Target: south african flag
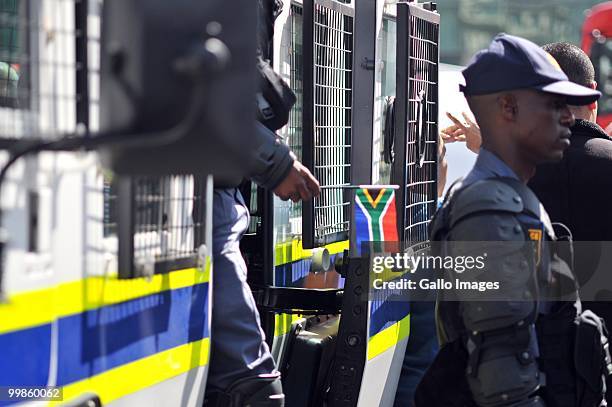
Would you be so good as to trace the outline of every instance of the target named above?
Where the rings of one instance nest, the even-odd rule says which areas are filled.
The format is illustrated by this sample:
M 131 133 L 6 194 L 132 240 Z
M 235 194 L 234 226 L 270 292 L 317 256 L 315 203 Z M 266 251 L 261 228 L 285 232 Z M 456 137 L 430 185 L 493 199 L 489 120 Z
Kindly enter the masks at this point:
M 395 195 L 393 186 L 373 186 L 363 186 L 356 190 L 355 197 L 355 233 L 357 246 L 359 249 L 362 242 L 397 242 L 398 238 L 396 216 Z

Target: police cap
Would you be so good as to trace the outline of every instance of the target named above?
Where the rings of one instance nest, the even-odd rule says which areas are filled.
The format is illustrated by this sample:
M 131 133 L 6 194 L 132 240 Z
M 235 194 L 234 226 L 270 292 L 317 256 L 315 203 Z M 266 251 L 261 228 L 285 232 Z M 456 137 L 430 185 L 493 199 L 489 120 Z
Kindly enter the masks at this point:
M 573 105 L 584 105 L 592 103 L 602 96 L 600 92 L 571 82 L 553 57 L 534 43 L 523 38 L 502 33 L 496 36 L 487 49 L 479 51 L 472 59 L 469 64 L 462 72 L 466 82 L 465 86 L 460 85 L 460 90 L 466 95 L 482 95 L 517 89 L 533 89 L 549 93 L 567 96 L 567 103 Z

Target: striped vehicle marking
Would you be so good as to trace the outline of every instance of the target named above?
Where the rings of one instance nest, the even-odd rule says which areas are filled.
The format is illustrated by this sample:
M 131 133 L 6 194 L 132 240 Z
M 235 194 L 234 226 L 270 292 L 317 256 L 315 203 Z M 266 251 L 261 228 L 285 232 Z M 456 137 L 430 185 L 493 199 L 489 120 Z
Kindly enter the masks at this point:
M 296 314 L 290 314 L 282 313 L 280 314 L 275 314 L 275 327 L 274 336 L 276 337 L 284 335 L 290 332 L 291 327 L 294 322 L 303 318 L 303 316 Z
M 80 381 L 68 385 L 63 388 L 63 398 L 67 401 L 87 392 L 95 393 L 100 397 L 103 405 L 140 390 L 189 371 L 197 367 L 205 366 L 209 363 L 210 347 L 210 338 L 204 339 L 179 346 L 152 355 L 107 371 Z
M 193 286 L 180 288 L 147 296 L 62 318 L 57 321 L 58 342 L 57 385 L 64 386 L 114 369 L 171 349 L 209 337 L 208 315 L 207 311 L 209 284 L 204 283 Z M 31 356 L 31 349 L 48 350 L 48 341 L 51 324 L 40 326 L 0 335 L 0 347 L 3 351 L 3 367 L 0 371 L 0 382 L 4 385 L 46 385 L 47 373 L 36 376 L 39 381 L 34 384 L 32 372 L 38 372 L 37 367 L 24 365 Z
M 408 315 L 399 321 L 387 327 L 369 338 L 367 349 L 367 360 L 369 361 L 394 346 L 402 340 L 409 337 L 410 331 L 410 315 Z
M 192 268 L 174 271 L 164 274 L 158 274 L 149 278 L 119 279 L 115 276 L 93 276 L 77 281 L 62 283 L 52 287 L 10 295 L 6 303 L 0 304 L 0 334 L 49 323 L 58 318 L 81 313 L 90 310 L 170 290 L 191 286 L 209 281 L 211 264 L 208 260 L 204 273 L 196 268 Z
M 312 249 L 303 249 L 301 239 L 293 239 L 292 241 L 275 245 L 275 266 L 278 266 L 301 260 L 312 258 Z M 330 255 L 337 254 L 349 249 L 349 240 L 333 243 L 323 246 L 325 248 L 329 251 Z

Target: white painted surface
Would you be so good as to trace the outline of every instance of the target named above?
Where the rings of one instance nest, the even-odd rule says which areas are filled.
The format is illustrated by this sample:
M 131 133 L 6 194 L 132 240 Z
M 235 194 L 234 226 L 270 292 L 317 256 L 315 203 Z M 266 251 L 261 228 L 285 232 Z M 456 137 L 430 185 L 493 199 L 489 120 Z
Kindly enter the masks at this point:
M 371 360 L 366 362 L 357 407 L 388 407 L 393 406 L 405 351 L 408 341 L 408 337 L 396 343 L 397 345 L 380 354 Z

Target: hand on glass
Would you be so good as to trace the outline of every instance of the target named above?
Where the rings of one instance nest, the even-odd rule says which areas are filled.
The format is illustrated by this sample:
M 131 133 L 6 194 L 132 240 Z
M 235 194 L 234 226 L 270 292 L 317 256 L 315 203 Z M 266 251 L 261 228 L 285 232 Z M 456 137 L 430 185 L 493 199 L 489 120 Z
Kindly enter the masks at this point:
M 463 123 L 449 112 L 445 113 L 453 123 L 453 125 L 441 130 L 440 134 L 445 143 L 460 142 L 465 142 L 468 149 L 477 154 L 478 154 L 482 140 L 479 126 L 464 112 L 461 113 L 466 123 Z
M 308 200 L 319 195 L 320 191 L 319 183 L 309 170 L 299 161 L 296 158 L 290 171 L 283 181 L 272 191 L 283 200 L 291 199 L 294 202 L 298 202 L 301 200 Z

